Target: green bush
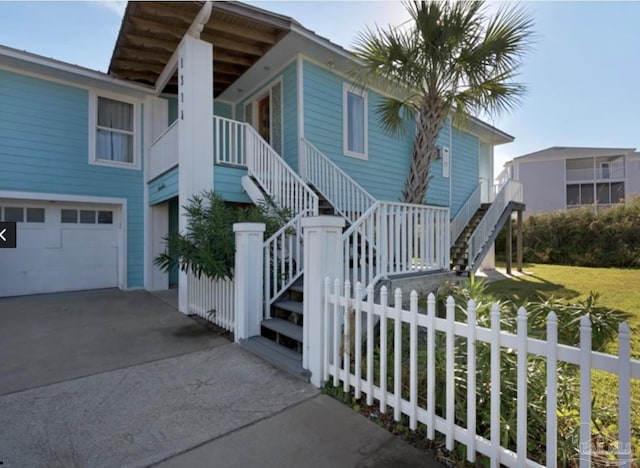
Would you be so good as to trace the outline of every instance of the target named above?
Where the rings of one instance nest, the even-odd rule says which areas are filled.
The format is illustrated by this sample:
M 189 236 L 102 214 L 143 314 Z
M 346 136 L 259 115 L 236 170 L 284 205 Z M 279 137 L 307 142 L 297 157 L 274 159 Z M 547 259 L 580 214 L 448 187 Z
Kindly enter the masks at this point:
M 593 267 L 607 267 L 640 268 L 640 196 L 628 204 L 599 209 L 596 213 L 592 206 L 561 212 L 542 214 L 529 216 L 523 223 L 523 258 L 525 262 Z M 496 241 L 496 251 L 498 259 L 504 258 L 504 248 L 506 241 L 506 229 L 502 230 Z M 512 231 L 514 250 L 516 232 L 515 227 Z
M 199 277 L 204 275 L 212 279 L 232 278 L 235 258 L 235 236 L 232 224 L 240 222 L 257 222 L 266 224 L 265 240 L 287 223 L 291 216 L 289 211 L 277 207 L 272 200 L 245 208 L 239 208 L 229 204 L 219 195 L 210 190 L 194 197 L 184 206 L 188 220 L 187 232 L 170 235 L 165 238 L 166 250 L 154 259 L 154 263 L 164 271 L 169 272 L 177 267 L 186 272 L 190 271 Z

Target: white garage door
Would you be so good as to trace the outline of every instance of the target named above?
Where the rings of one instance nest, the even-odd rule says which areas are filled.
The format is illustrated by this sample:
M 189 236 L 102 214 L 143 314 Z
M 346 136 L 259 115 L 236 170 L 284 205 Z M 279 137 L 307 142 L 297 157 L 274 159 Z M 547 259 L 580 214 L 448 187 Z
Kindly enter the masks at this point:
M 118 207 L 90 204 L 71 204 L 45 201 L 41 202 L 0 199 L 0 220 L 17 222 L 17 249 L 0 249 L 0 297 L 55 292 L 116 287 L 118 283 Z

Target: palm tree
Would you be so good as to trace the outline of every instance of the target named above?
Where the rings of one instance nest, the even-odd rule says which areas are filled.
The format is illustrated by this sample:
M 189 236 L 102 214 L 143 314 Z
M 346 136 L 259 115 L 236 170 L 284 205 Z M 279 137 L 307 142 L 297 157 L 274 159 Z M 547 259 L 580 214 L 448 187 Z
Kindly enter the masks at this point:
M 406 28 L 368 29 L 356 37 L 354 54 L 360 65 L 355 73 L 357 81 L 363 85 L 373 84 L 392 97 L 383 97 L 376 111 L 385 130 L 394 133 L 406 133 L 410 121 L 416 122 L 417 128 L 415 133 L 411 165 L 402 193 L 403 201 L 419 204 L 424 203 L 430 177 L 429 170 L 438 153 L 436 143 L 440 132 L 449 115 L 459 124 L 470 115 L 486 114 L 491 115 L 512 109 L 518 104 L 525 90 L 523 85 L 514 81 L 523 57 L 528 51 L 532 43 L 533 21 L 527 12 L 518 7 L 501 8 L 491 17 L 482 1 L 422 1 L 404 3 L 412 19 Z

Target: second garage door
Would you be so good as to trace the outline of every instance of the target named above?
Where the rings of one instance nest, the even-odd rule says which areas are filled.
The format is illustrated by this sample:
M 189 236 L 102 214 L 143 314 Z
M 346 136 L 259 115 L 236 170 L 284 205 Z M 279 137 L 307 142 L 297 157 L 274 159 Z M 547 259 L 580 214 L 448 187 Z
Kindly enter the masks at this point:
M 0 249 L 0 297 L 42 293 L 118 287 L 118 225 L 119 209 L 115 206 L 88 204 L 67 204 L 56 202 L 40 202 L 0 199 L 0 220 L 17 222 L 17 249 Z

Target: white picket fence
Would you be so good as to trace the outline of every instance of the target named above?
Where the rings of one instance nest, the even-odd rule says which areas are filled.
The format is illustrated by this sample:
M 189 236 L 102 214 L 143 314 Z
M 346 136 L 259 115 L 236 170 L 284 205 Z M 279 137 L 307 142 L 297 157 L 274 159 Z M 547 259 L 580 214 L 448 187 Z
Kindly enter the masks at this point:
M 447 450 L 453 450 L 455 441 L 467 446 L 467 460 L 474 463 L 477 452 L 489 457 L 492 467 L 503 465 L 511 467 L 542 466 L 527 457 L 527 364 L 532 355 L 546 359 L 547 376 L 546 391 L 547 466 L 557 466 L 557 362 L 569 363 L 580 367 L 580 467 L 589 467 L 591 462 L 591 370 L 596 369 L 616 374 L 619 380 L 619 437 L 618 464 L 631 467 L 630 439 L 631 379 L 640 379 L 640 361 L 631 359 L 629 326 L 625 323 L 619 326 L 619 356 L 591 351 L 591 327 L 589 318 L 585 316 L 581 322 L 581 348 L 558 344 L 558 323 L 555 313 L 551 312 L 547 319 L 547 341 L 527 337 L 527 312 L 521 307 L 517 319 L 517 335 L 500 330 L 500 309 L 496 303 L 491 310 L 491 328 L 479 327 L 476 322 L 476 305 L 469 300 L 466 323 L 454 321 L 455 305 L 451 297 L 446 302 L 446 318 L 437 318 L 435 296 L 429 294 L 427 314 L 418 312 L 418 294 L 411 292 L 409 310 L 402 309 L 402 292 L 396 289 L 393 306 L 388 305 L 388 294 L 385 286 L 381 290 L 379 303 L 374 303 L 373 286 L 367 289 L 367 301 L 361 301 L 364 292 L 358 282 L 352 296 L 351 283 L 345 281 L 343 290 L 337 279 L 331 292 L 331 281 L 327 278 L 324 285 L 324 302 L 322 323 L 323 363 L 323 381 L 328 382 L 332 377 L 334 386 L 343 385 L 344 391 L 354 391 L 356 399 L 366 395 L 366 403 L 371 406 L 376 399 L 383 414 L 391 406 L 396 421 L 406 414 L 412 431 L 416 429 L 419 422 L 426 425 L 428 439 L 434 439 L 436 431 L 445 436 Z M 501 445 L 500 354 L 507 349 L 517 353 L 517 448 L 515 452 Z M 476 343 L 487 343 L 490 347 L 490 378 L 491 384 L 490 407 L 490 439 L 476 435 Z M 455 337 L 466 338 L 467 370 L 467 428 L 455 424 Z M 402 324 L 409 327 L 409 366 L 408 399 L 402 397 L 403 387 L 406 395 L 406 382 L 402 382 Z M 426 392 L 418 390 L 418 346 L 426 346 Z M 436 382 L 436 352 L 446 354 L 446 382 Z M 436 386 L 447 389 L 444 415 L 436 414 L 435 400 Z M 393 362 L 388 362 L 388 322 L 393 321 Z M 443 332 L 446 337 L 444 350 L 435 348 L 435 332 Z M 379 349 L 379 378 L 375 379 L 374 364 L 374 349 Z M 393 374 L 393 388 L 387 388 L 387 375 Z M 426 393 L 426 404 L 418 400 L 419 393 Z M 379 335 L 374 334 L 374 324 L 379 322 Z M 420 330 L 426 341 L 418 340 Z
M 234 283 L 232 279 L 213 280 L 203 275 L 199 278 L 191 272 L 189 272 L 187 281 L 188 285 L 188 313 L 197 315 L 211 322 L 220 327 L 232 332 L 234 331 L 235 318 L 234 295 Z

